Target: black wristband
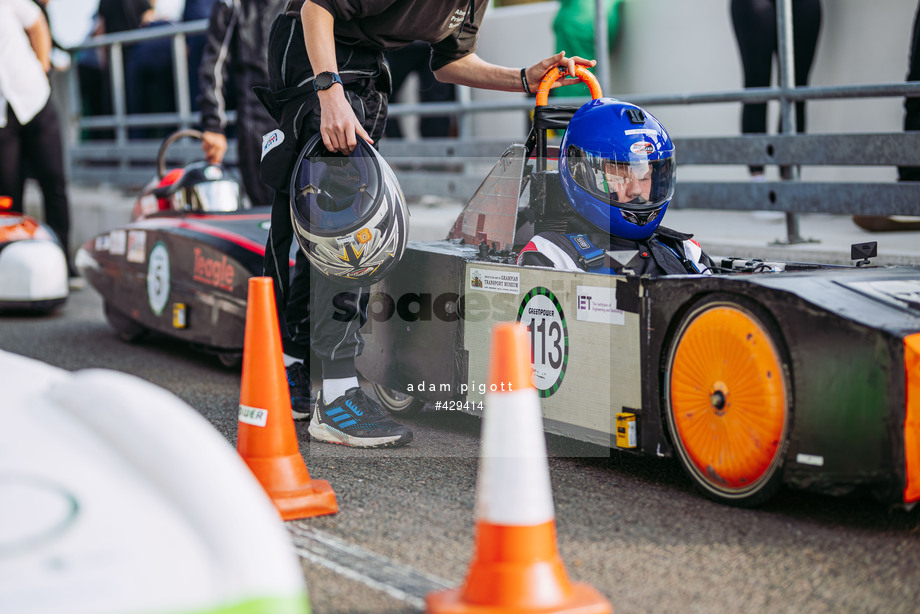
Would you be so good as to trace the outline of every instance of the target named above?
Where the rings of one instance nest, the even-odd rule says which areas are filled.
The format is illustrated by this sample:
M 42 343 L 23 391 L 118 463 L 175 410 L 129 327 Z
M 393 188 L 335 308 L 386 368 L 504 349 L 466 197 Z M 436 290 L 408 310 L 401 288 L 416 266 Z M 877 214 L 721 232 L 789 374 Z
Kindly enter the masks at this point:
M 526 68 L 522 68 L 520 73 L 523 89 L 525 93 L 529 94 L 533 93 L 530 90 L 526 74 Z

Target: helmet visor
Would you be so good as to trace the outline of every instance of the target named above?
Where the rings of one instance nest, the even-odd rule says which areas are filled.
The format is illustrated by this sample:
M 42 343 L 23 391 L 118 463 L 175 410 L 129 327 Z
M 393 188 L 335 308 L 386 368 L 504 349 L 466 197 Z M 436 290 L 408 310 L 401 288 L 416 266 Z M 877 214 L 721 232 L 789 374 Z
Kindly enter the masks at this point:
M 659 208 L 674 195 L 675 167 L 673 154 L 661 160 L 649 160 L 642 146 L 655 147 L 650 143 L 636 143 L 630 148 L 636 152 L 621 157 L 600 156 L 586 151 L 575 145 L 570 145 L 566 151 L 568 170 L 574 181 L 585 191 L 610 205 L 629 210 L 642 211 Z
M 375 205 L 382 187 L 377 160 L 372 153 L 359 146 L 348 156 L 331 154 L 323 150 L 321 154 L 304 158 L 297 172 L 295 182 L 294 205 L 307 223 L 309 232 L 321 235 L 335 235 L 358 226 L 375 211 Z
M 240 190 L 237 182 L 226 180 L 208 181 L 195 184 L 189 188 L 189 207 L 192 211 L 215 212 L 226 212 L 239 210 L 240 200 Z

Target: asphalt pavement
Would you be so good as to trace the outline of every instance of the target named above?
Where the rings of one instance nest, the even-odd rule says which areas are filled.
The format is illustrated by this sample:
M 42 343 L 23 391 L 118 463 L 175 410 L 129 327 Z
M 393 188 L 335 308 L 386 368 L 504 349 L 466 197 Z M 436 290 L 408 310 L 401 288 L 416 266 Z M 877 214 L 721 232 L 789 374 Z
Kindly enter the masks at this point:
M 855 612 L 916 613 L 920 575 L 920 517 L 917 510 L 889 509 L 867 496 L 832 497 L 785 489 L 761 509 L 736 509 L 708 501 L 694 490 L 675 459 L 643 458 L 609 452 L 549 434 L 547 441 L 559 550 L 571 579 L 591 584 L 609 599 L 618 614 L 657 612 L 731 614 L 739 612 L 808 613 Z M 308 441 L 305 421 L 294 424 L 312 478 L 330 481 L 341 506 L 337 515 L 287 522 L 294 549 L 300 557 L 313 609 L 318 614 L 361 614 L 420 611 L 424 594 L 445 583 L 454 587 L 463 581 L 473 554 L 480 419 L 466 414 L 431 410 L 404 421 L 414 430 L 415 440 L 407 447 L 389 450 L 361 450 Z M 197 410 L 233 445 L 236 440 L 241 374 L 220 367 L 214 358 L 161 338 L 134 344 L 121 342 L 104 320 L 101 296 L 89 288 L 73 293 L 63 309 L 46 317 L 12 313 L 0 317 L 0 348 L 71 370 L 101 368 L 125 371 L 171 391 Z

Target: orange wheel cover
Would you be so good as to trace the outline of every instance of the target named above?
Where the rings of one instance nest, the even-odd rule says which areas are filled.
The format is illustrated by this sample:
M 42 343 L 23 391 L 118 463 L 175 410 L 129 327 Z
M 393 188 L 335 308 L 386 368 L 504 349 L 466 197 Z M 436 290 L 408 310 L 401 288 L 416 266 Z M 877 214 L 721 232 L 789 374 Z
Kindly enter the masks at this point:
M 567 70 L 564 66 L 557 66 L 549 70 L 542 80 L 539 87 L 536 99 L 535 106 L 545 106 L 548 100 L 549 92 L 555 82 L 566 74 Z M 588 85 L 592 99 L 597 99 L 603 96 L 599 82 L 593 74 L 583 66 L 577 65 L 575 69 L 575 73 L 582 81 Z
M 769 335 L 753 317 L 735 307 L 717 306 L 703 312 L 688 325 L 678 342 L 670 373 L 670 396 L 672 417 L 682 446 L 699 473 L 708 481 L 722 488 L 746 489 L 767 474 L 776 459 L 786 429 L 786 398 L 785 377 L 778 352 Z

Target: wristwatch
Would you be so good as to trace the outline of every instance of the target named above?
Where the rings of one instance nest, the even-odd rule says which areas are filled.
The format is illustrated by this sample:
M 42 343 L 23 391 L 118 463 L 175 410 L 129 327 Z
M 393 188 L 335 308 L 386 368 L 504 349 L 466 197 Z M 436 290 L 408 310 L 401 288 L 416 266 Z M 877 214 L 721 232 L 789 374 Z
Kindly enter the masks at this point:
M 314 90 L 317 91 L 326 90 L 332 87 L 335 83 L 342 84 L 342 81 L 340 77 L 337 73 L 326 71 L 327 72 L 322 72 L 316 75 L 314 79 Z

